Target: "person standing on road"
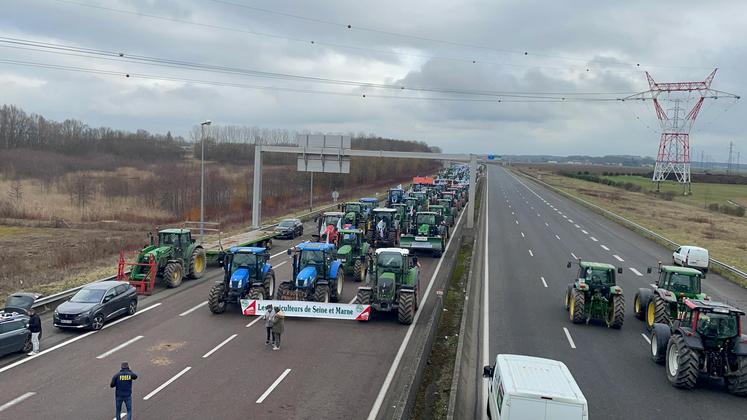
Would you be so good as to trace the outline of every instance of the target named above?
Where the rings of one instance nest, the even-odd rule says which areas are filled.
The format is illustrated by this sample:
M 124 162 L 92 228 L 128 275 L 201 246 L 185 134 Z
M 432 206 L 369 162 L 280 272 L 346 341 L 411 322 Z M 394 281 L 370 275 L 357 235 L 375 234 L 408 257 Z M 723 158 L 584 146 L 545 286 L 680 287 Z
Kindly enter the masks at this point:
M 115 388 L 116 419 L 121 419 L 121 407 L 123 403 L 126 405 L 127 413 L 127 420 L 132 420 L 132 382 L 138 378 L 138 375 L 130 370 L 128 362 L 122 362 L 120 371 L 112 377 L 110 385 L 111 388 Z
M 275 339 L 274 338 L 274 333 L 272 332 L 273 328 L 273 318 L 275 313 L 271 304 L 266 305 L 266 312 L 261 316 L 265 321 L 266 332 L 267 332 L 265 345 L 269 345 L 270 343 L 274 343 Z
M 281 336 L 284 331 L 284 317 L 285 315 L 281 308 L 278 307 L 275 312 L 272 323 L 273 325 L 272 329 L 273 333 L 273 350 L 280 350 Z
M 39 338 L 41 334 L 42 330 L 41 321 L 39 316 L 32 307 L 29 311 L 30 318 L 29 321 L 29 329 L 31 333 L 32 351 L 27 355 L 34 355 L 39 353 Z

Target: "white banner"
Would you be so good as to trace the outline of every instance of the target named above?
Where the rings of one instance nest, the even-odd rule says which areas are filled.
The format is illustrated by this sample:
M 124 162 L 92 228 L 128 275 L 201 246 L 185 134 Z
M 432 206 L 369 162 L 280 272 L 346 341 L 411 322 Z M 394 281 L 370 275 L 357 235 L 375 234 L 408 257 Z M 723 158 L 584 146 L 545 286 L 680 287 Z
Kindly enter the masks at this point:
M 281 308 L 287 317 L 319 318 L 324 319 L 335 319 L 365 321 L 369 320 L 371 309 L 370 305 L 333 303 L 326 303 L 306 301 L 264 300 L 255 300 L 241 299 L 242 313 L 247 316 L 263 315 L 268 304 Z

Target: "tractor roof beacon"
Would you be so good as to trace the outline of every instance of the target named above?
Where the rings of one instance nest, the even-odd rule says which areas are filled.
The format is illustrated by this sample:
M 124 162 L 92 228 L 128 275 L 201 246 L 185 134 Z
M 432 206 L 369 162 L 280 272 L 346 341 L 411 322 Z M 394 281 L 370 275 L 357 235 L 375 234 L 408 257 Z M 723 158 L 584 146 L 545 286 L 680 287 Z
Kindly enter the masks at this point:
M 609 264 L 582 261 L 578 259 L 578 273 L 574 282 L 568 285 L 565 295 L 565 307 L 569 314 L 570 319 L 574 324 L 589 323 L 592 319 L 601 320 L 610 328 L 619 329 L 623 326 L 625 312 L 624 295 L 621 287 L 617 285 L 615 275 L 622 273 L 622 269 Z M 571 268 L 574 263 L 568 262 L 567 267 Z
M 275 276 L 273 268 L 269 263 L 270 255 L 268 249 L 260 247 L 231 247 L 224 256 L 222 263 L 224 274 L 223 279 L 215 283 L 209 292 L 208 305 L 211 312 L 215 314 L 219 314 L 224 312 L 228 304 L 240 304 L 240 300 L 246 298 L 259 300 L 272 299 L 275 288 Z
M 741 333 L 741 318 L 746 312 L 727 304 L 705 300 L 688 299 L 684 298 L 683 309 L 670 324 L 656 323 L 652 327 L 650 354 L 653 361 L 659 364 L 664 364 L 667 377 L 672 386 L 687 389 L 694 387 L 700 374 L 723 378 L 728 391 L 738 396 L 747 396 L 747 336 Z
M 634 311 L 637 318 L 643 320 L 649 332 L 655 323 L 669 324 L 683 308 L 685 298 L 689 299 L 708 300 L 708 296 L 702 292 L 701 281 L 705 276 L 699 270 L 683 267 L 664 265 L 659 265 L 658 273 L 659 277 L 654 284 L 651 284 L 651 288 L 640 288 L 637 292 L 634 299 Z M 651 273 L 652 269 L 648 268 L 647 272 Z

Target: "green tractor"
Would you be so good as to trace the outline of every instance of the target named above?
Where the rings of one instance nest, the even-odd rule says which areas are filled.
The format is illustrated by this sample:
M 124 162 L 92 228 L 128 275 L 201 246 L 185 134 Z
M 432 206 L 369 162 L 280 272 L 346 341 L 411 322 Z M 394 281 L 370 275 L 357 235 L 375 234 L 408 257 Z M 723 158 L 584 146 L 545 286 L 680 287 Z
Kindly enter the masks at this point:
M 388 190 L 387 201 L 387 207 L 391 207 L 392 205 L 401 203 L 405 195 L 403 188 L 393 188 Z
M 434 212 L 418 212 L 412 227 L 410 233 L 401 235 L 400 240 L 400 247 L 412 250 L 420 250 L 431 251 L 435 258 L 440 258 L 445 250 L 445 242 L 448 232 L 448 228 L 445 224 L 442 216 Z
M 640 288 L 634 297 L 634 311 L 637 318 L 644 321 L 650 331 L 655 323 L 669 324 L 672 319 L 676 319 L 678 313 L 684 309 L 684 299 L 708 300 L 708 297 L 701 291 L 701 281 L 705 276 L 698 270 L 686 267 L 659 265 L 659 278 L 655 284 L 651 284 L 651 288 Z M 651 272 L 651 267 L 646 271 Z
M 405 203 L 401 203 L 399 204 L 393 204 L 389 206 L 395 210 L 395 220 L 398 221 L 401 232 L 405 231 L 409 231 L 410 225 L 410 213 L 409 209 Z
M 576 281 L 568 285 L 565 297 L 565 307 L 569 312 L 570 320 L 575 324 L 584 323 L 588 324 L 591 319 L 603 320 L 609 328 L 619 329 L 623 326 L 625 312 L 624 297 L 622 288 L 616 284 L 615 274 L 622 274 L 622 269 L 609 264 L 589 262 L 578 260 L 579 269 Z M 568 262 L 567 267 L 572 268 L 572 262 Z
M 672 386 L 684 389 L 691 389 L 695 386 L 700 375 L 706 375 L 711 378 L 723 378 L 727 389 L 730 393 L 743 397 L 747 396 L 747 336 L 741 333 L 741 318 L 746 312 L 729 305 L 708 300 L 692 300 L 685 298 L 683 302 L 683 309 L 670 324 L 654 323 L 650 339 L 650 356 L 655 363 L 665 365 L 667 378 Z
M 455 217 L 453 209 L 450 205 L 450 201 L 447 199 L 437 199 L 436 204 L 429 206 L 429 211 L 434 211 L 440 213 L 445 218 L 446 223 L 449 227 L 453 227 L 455 223 Z
M 206 257 L 204 248 L 194 240 L 189 229 L 165 229 L 159 231 L 157 243 L 155 243 L 152 233 L 150 237 L 150 244 L 139 251 L 136 261 L 129 275 L 131 281 L 141 281 L 147 274 L 147 265 L 152 257 L 158 271 L 169 288 L 179 287 L 184 277 L 191 279 L 201 278 L 206 269 Z
M 418 211 L 426 209 L 430 201 L 428 192 L 424 189 L 420 191 L 413 191 L 410 195 L 417 200 L 417 207 Z
M 372 211 L 372 220 L 373 228 L 368 232 L 369 238 L 369 242 L 375 247 L 379 247 L 398 246 L 400 235 L 400 228 L 399 221 L 396 217 L 397 210 L 390 208 L 377 208 Z
M 453 191 L 445 191 L 440 194 L 440 199 L 446 199 L 450 201 L 450 207 L 454 208 L 457 212 L 461 210 L 462 206 L 462 201 L 457 198 L 457 194 Z
M 339 206 L 344 215 L 341 224 L 343 228 L 358 228 L 360 229 L 365 228 L 366 220 L 364 212 L 364 205 L 359 202 L 347 202 Z
M 398 248 L 381 248 L 376 250 L 374 259 L 371 260 L 367 278 L 366 286 L 359 287 L 355 300 L 355 304 L 371 305 L 374 310 L 384 312 L 397 311 L 399 322 L 403 324 L 411 324 L 418 308 L 419 278 L 419 265 L 416 257 L 409 259 L 409 250 Z
M 359 229 L 343 229 L 340 231 L 341 237 L 340 242 L 340 246 L 337 250 L 337 259 L 341 260 L 345 274 L 351 274 L 354 282 L 359 282 L 364 280 L 366 275 L 368 254 L 370 246 L 364 239 L 365 235 L 363 231 Z

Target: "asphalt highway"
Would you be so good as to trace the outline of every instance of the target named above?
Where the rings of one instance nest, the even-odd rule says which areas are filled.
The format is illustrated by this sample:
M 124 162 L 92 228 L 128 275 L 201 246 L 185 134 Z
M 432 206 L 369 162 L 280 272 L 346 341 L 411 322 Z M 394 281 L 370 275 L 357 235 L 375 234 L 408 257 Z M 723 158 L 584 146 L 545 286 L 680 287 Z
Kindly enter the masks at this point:
M 241 315 L 239 307 L 230 308 L 222 315 L 211 314 L 206 304 L 209 288 L 223 275 L 219 268 L 212 268 L 199 280 L 185 281 L 181 287 L 140 298 L 137 315 L 108 324 L 101 332 L 55 331 L 49 316 L 43 317 L 44 335 L 39 356 L 14 355 L 0 359 L 0 418 L 113 419 L 113 394 L 108 382 L 123 360 L 140 376 L 134 384 L 133 402 L 136 418 L 215 418 L 354 419 L 386 417 L 388 391 L 400 363 L 407 364 L 409 336 L 421 334 L 419 322 L 413 325 L 413 333 L 408 334 L 409 327 L 398 323 L 395 315 L 376 313 L 369 322 L 287 318 L 281 351 L 274 351 L 265 344 L 265 329 L 260 319 Z M 437 275 L 438 260 L 424 255 L 420 260 L 420 313 L 432 310 L 435 297 L 425 300 L 425 293 L 436 294 L 428 285 L 442 275 Z M 275 241 L 272 260 L 278 283 L 291 277 L 290 258 L 283 252 L 291 245 L 310 238 L 306 236 L 292 241 Z M 359 284 L 346 279 L 341 302 L 348 303 L 354 299 Z M 313 224 L 307 223 L 304 230 L 311 233 Z
M 487 243 L 481 244 L 484 266 L 479 270 L 483 296 L 479 345 L 484 365 L 501 353 L 523 354 L 560 360 L 567 364 L 588 401 L 591 419 L 643 419 L 666 418 L 690 419 L 745 418 L 747 401 L 727 393 L 720 381 L 701 377 L 696 389 L 688 391 L 675 389 L 669 384 L 663 367 L 655 364 L 649 359 L 649 344 L 644 324 L 634 317 L 632 307 L 635 291 L 655 281 L 656 272 L 646 275 L 646 267 L 656 267 L 658 261 L 671 262 L 671 251 L 652 242 L 535 183 L 511 173 L 500 167 L 489 165 L 486 213 Z M 602 325 L 573 325 L 563 305 L 564 290 L 576 275 L 577 265 L 568 270 L 565 265 L 576 257 L 591 261 L 611 263 L 625 270 L 617 279 L 626 297 L 626 318 L 622 330 L 614 330 Z M 715 300 L 727 301 L 742 308 L 747 308 L 747 291 L 714 274 L 709 274 L 704 281 L 703 290 Z M 474 398 L 485 418 L 485 398 Z M 477 390 L 485 390 L 485 381 L 478 379 Z

